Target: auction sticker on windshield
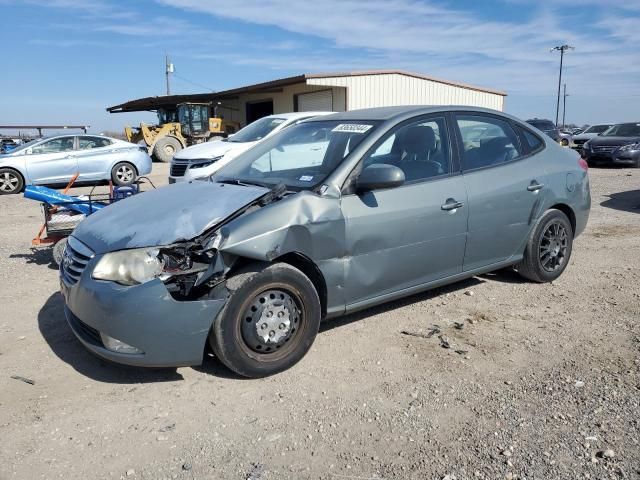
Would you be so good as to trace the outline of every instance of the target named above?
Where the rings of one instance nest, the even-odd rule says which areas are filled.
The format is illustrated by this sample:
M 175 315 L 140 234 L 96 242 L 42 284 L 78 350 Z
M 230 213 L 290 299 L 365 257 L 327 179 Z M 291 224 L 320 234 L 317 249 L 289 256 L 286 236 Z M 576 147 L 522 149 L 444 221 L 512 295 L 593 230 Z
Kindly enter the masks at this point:
M 364 133 L 371 129 L 373 125 L 361 124 L 354 124 L 348 123 L 350 124 L 341 124 L 332 129 L 332 132 L 361 133 Z

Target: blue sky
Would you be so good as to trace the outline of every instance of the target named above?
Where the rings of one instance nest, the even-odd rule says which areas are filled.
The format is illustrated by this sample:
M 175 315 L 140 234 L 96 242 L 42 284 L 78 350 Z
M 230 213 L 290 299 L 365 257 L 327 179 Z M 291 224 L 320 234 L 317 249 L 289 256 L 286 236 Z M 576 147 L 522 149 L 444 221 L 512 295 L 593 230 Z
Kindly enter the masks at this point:
M 220 90 L 301 73 L 397 68 L 507 91 L 506 111 L 521 117 L 554 118 L 559 54 L 548 52 L 552 46 L 567 43 L 577 48 L 565 57 L 565 77 L 568 91 L 567 122 L 640 121 L 640 0 L 448 0 L 318 0 L 314 2 L 290 0 L 134 0 L 0 0 L 2 71 L 0 78 L 0 123 L 89 123 L 94 131 L 120 130 L 124 124 L 153 119 L 149 114 L 107 114 L 104 108 L 133 98 L 164 94 L 164 53 L 168 51 L 176 67 L 172 94 Z

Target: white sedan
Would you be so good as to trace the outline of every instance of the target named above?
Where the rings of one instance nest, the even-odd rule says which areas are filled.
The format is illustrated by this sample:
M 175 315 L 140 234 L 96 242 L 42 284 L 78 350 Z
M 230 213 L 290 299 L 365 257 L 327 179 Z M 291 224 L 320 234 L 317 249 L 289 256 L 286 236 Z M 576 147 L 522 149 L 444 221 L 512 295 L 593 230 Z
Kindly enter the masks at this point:
M 117 185 L 131 185 L 139 175 L 148 175 L 153 167 L 149 155 L 137 145 L 110 137 L 82 134 L 84 135 L 63 135 L 37 139 L 16 148 L 9 153 L 0 156 L 0 194 L 11 194 L 18 193 L 27 185 L 63 184 L 69 182 L 74 175 L 78 174 L 78 182 L 111 180 Z
M 273 135 L 282 130 L 303 120 L 322 115 L 327 115 L 335 112 L 297 112 L 293 113 L 277 114 L 259 119 L 240 130 L 235 134 L 223 140 L 198 144 L 182 150 L 175 155 L 171 162 L 170 168 L 169 183 L 173 183 L 208 177 L 214 173 L 260 141 Z

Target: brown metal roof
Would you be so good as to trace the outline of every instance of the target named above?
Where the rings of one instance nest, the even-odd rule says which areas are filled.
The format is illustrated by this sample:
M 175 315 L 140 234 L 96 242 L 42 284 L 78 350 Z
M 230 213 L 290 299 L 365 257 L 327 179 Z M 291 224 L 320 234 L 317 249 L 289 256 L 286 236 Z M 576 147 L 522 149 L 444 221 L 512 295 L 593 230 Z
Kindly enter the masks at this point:
M 203 103 L 222 101 L 226 99 L 234 98 L 243 93 L 266 93 L 276 91 L 285 86 L 306 82 L 307 79 L 316 79 L 349 76 L 359 76 L 393 74 L 403 75 L 459 87 L 503 96 L 508 95 L 504 92 L 441 79 L 416 73 L 399 70 L 372 70 L 368 71 L 321 73 L 303 74 L 217 92 L 205 93 L 146 97 L 133 100 L 117 105 L 109 107 L 105 110 L 111 113 L 130 112 L 156 110 L 160 108 L 174 108 L 177 104 L 186 102 Z

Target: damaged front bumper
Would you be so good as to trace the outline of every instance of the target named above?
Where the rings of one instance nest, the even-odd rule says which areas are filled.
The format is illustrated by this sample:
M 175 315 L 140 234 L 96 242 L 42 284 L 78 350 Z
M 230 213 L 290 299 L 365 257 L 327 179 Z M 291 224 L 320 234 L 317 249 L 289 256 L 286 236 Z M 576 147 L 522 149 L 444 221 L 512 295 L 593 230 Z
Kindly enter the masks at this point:
M 136 366 L 167 367 L 198 365 L 202 363 L 206 341 L 213 322 L 225 304 L 226 299 L 199 300 L 188 300 L 180 301 L 173 298 L 162 281 L 156 279 L 140 285 L 125 286 L 109 281 L 91 279 L 91 272 L 99 258 L 92 258 L 77 283 L 70 285 L 61 278 L 61 291 L 65 300 L 65 314 L 71 329 L 84 346 L 96 355 L 115 362 Z M 122 353 L 106 347 L 103 340 L 106 336 L 136 349 L 141 353 Z

